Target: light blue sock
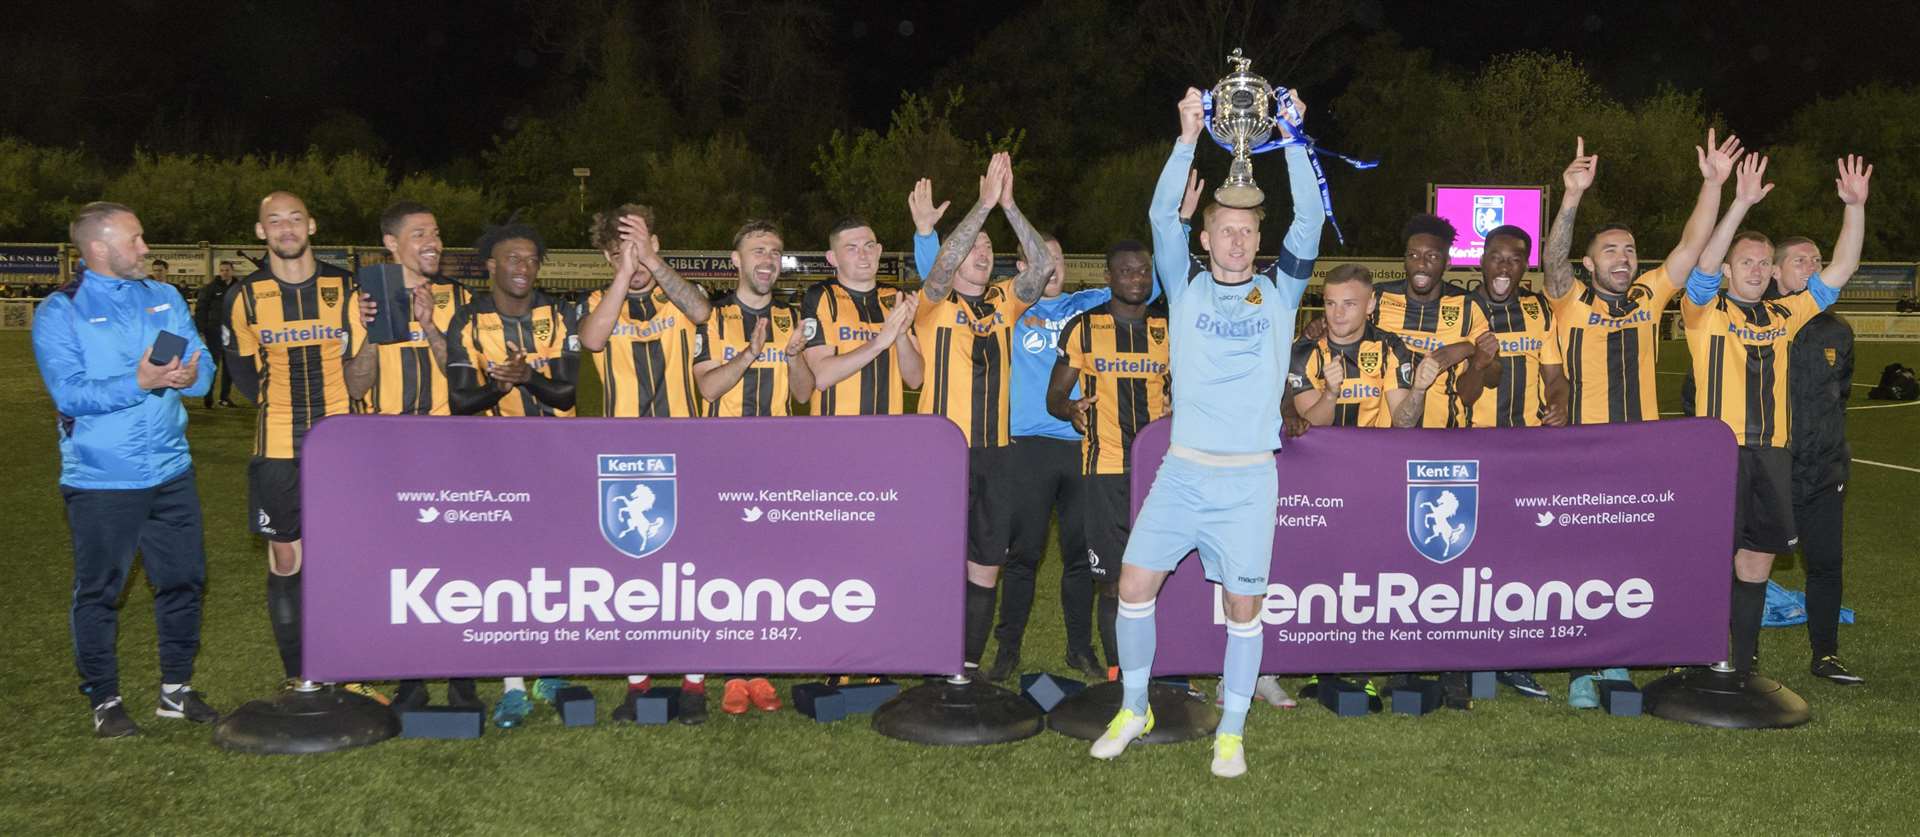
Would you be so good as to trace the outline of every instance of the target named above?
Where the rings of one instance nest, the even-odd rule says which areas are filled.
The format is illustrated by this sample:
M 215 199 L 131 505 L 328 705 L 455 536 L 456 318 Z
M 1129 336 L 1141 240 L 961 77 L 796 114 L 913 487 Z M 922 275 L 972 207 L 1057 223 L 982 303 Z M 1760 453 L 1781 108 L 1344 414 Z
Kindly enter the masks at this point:
M 1263 652 L 1260 624 L 1257 620 L 1246 622 L 1228 622 L 1226 626 L 1228 635 L 1223 664 L 1222 684 L 1224 697 L 1222 717 L 1215 734 L 1241 735 L 1258 675 Z
M 1123 707 L 1143 716 L 1148 707 L 1148 686 L 1156 647 L 1157 631 L 1154 618 L 1155 604 L 1153 600 L 1138 604 L 1120 600 L 1115 627 L 1123 689 Z

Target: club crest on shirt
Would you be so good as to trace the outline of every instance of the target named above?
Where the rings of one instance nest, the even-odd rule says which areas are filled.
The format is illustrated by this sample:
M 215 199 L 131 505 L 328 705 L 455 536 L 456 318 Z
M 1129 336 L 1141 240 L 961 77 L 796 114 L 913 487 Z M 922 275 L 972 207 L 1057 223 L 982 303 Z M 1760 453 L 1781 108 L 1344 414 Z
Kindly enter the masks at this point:
M 1634 307 L 1651 299 L 1652 293 L 1646 286 L 1636 282 L 1630 286 L 1625 296 L 1628 307 Z
M 1830 367 L 1837 365 L 1837 349 L 1832 347 L 1822 349 L 1825 359 Z
M 1256 287 L 1250 290 L 1245 299 L 1246 303 L 1250 305 L 1259 305 L 1262 301 L 1262 297 L 1259 288 Z
M 1165 326 L 1159 325 L 1150 325 L 1148 329 L 1150 340 L 1156 344 L 1165 342 L 1166 336 L 1166 330 Z
M 1521 302 L 1522 309 L 1524 314 L 1528 319 L 1537 319 L 1541 317 L 1541 310 L 1537 301 L 1530 299 L 1526 299 Z
M 319 288 L 319 297 L 322 303 L 328 307 L 332 307 L 338 304 L 340 296 L 340 288 L 328 286 Z
M 1440 322 L 1443 329 L 1452 329 L 1458 327 L 1460 323 L 1462 314 L 1462 310 L 1457 307 L 1446 306 L 1440 309 Z
M 532 324 L 532 328 L 535 341 L 541 344 L 546 344 L 550 342 L 552 335 L 552 324 L 551 320 L 545 319 L 538 319 Z
M 1378 374 L 1381 363 L 1381 353 L 1376 350 L 1358 352 L 1358 365 L 1363 375 L 1371 377 Z

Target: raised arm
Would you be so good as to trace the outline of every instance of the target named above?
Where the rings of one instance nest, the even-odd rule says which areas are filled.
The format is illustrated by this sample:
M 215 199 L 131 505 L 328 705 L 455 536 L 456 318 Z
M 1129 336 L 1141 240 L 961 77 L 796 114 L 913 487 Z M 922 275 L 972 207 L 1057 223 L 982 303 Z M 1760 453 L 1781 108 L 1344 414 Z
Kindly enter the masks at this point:
M 908 207 L 915 226 L 914 245 L 914 268 L 924 280 L 930 274 L 937 259 L 940 245 L 936 225 L 951 205 L 951 201 L 942 202 L 937 206 L 933 204 L 931 179 L 921 178 L 908 196 Z
M 1739 164 L 1734 199 L 1697 256 L 1698 264 L 1690 268 L 1686 288 L 1690 299 L 1696 304 L 1704 304 L 1718 288 L 1722 265 L 1747 211 L 1762 200 L 1773 188 L 1774 184 L 1763 182 L 1769 158 L 1759 155 L 1751 155 Z
M 598 300 L 580 323 L 580 344 L 585 351 L 598 352 L 605 349 L 617 323 L 621 308 L 626 305 L 628 295 L 638 270 L 639 260 L 639 243 L 623 239 L 613 278 L 599 296 Z
M 1004 180 L 1010 170 L 1010 160 L 1006 154 L 998 153 L 991 158 L 985 175 L 980 178 L 978 201 L 949 234 L 940 248 L 931 270 L 925 277 L 921 292 L 928 302 L 938 303 L 944 301 L 951 288 L 954 275 L 972 248 L 988 215 L 1000 198 Z
M 1013 189 L 1014 177 L 1009 156 L 1003 170 L 999 198 L 999 204 L 1017 238 L 1027 267 L 1013 281 L 1012 289 L 1015 297 L 1023 303 L 1030 305 L 1039 299 L 1055 266 L 1051 253 L 1043 237 L 1015 205 Z
M 1545 293 L 1551 299 L 1560 299 L 1572 291 L 1575 281 L 1570 260 L 1573 231 L 1580 202 L 1586 190 L 1591 187 L 1597 173 L 1598 155 L 1585 155 L 1584 137 L 1576 137 L 1576 155 L 1562 175 L 1563 198 L 1547 238 L 1542 256 Z
M 1834 249 L 1833 257 L 1825 269 L 1818 274 L 1821 284 L 1837 293 L 1858 269 L 1864 244 L 1865 210 L 1873 167 L 1856 154 L 1837 161 L 1836 189 L 1844 205 L 1842 227 Z
M 1170 302 L 1186 289 L 1191 254 L 1186 228 L 1181 224 L 1180 210 L 1199 135 L 1204 124 L 1200 90 L 1190 87 L 1177 106 L 1181 132 L 1158 179 L 1149 209 L 1149 218 L 1155 270 L 1161 281 L 1163 290 Z
M 1276 264 L 1276 278 L 1297 283 L 1297 289 L 1289 288 L 1288 293 L 1296 299 L 1303 293 L 1317 257 L 1326 218 L 1319 199 L 1318 182 L 1304 146 L 1287 146 L 1284 152 L 1287 167 L 1293 216 L 1283 240 Z M 1294 98 L 1296 112 L 1303 123 L 1307 107 L 1296 91 Z M 1292 132 L 1283 120 L 1279 129 L 1290 138 Z
M 658 236 L 651 233 L 644 219 L 630 215 L 620 220 L 623 241 L 633 241 L 637 263 L 649 272 L 671 302 L 695 325 L 705 323 L 711 315 L 711 304 L 705 291 L 686 280 L 667 264 L 661 256 Z
M 1714 219 L 1718 209 L 1722 188 L 1743 152 L 1737 137 L 1731 135 L 1716 147 L 1714 130 L 1709 128 L 1706 147 L 1696 146 L 1699 169 L 1703 179 L 1693 210 L 1686 223 L 1680 241 L 1669 254 L 1665 264 L 1669 280 L 1677 287 L 1685 287 L 1686 278 L 1696 266 L 1706 265 L 1717 272 L 1720 260 L 1706 258 L 1706 248 L 1715 229 Z

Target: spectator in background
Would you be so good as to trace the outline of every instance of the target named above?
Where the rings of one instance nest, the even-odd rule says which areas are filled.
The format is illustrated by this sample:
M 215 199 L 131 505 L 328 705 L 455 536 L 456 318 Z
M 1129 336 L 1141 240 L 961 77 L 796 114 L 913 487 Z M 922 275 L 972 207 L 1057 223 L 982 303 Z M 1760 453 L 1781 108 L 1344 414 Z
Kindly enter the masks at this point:
M 194 321 L 206 345 L 224 345 L 222 331 L 225 326 L 225 312 L 223 304 L 228 290 L 234 282 L 234 262 L 221 261 L 216 276 L 199 290 L 195 300 Z M 222 407 L 235 407 L 230 398 L 232 383 L 230 373 L 224 365 L 218 371 L 218 404 Z M 216 401 L 211 380 L 203 400 L 203 407 L 211 409 Z

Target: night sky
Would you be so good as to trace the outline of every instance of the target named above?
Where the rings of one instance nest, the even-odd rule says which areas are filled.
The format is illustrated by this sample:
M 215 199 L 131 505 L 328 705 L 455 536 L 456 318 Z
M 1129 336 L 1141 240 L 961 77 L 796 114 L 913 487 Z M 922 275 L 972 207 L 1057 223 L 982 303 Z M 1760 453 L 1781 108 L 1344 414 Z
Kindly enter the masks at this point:
M 297 152 L 306 145 L 308 129 L 330 110 L 357 113 L 370 121 L 397 165 L 431 167 L 482 150 L 509 119 L 579 86 L 561 70 L 562 58 L 540 44 L 534 22 L 545 3 L 432 0 L 404 2 L 171 2 L 132 0 L 82 5 L 34 0 L 14 5 L 0 40 L 0 132 L 41 144 L 86 147 L 102 156 L 121 157 L 133 146 L 208 153 Z M 1668 85 L 1705 92 L 1707 108 L 1721 112 L 1744 134 L 1766 137 L 1769 128 L 1809 98 L 1838 94 L 1872 81 L 1909 85 L 1920 79 L 1914 42 L 1920 14 L 1906 3 L 1786 4 L 1672 1 L 1540 4 L 1481 1 L 1458 3 L 1361 2 L 1354 35 L 1390 29 L 1409 46 L 1431 48 L 1466 71 L 1490 56 L 1522 48 L 1571 52 L 1615 95 L 1634 99 Z M 845 62 L 853 124 L 881 128 L 903 89 L 921 89 L 1023 4 L 999 2 L 846 2 L 832 5 L 834 50 L 819 60 Z

